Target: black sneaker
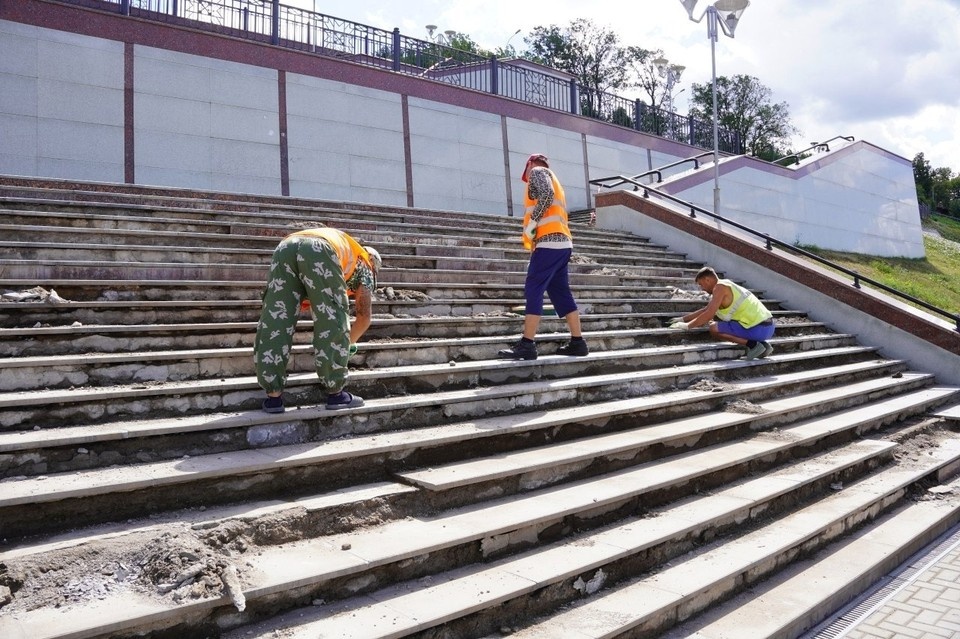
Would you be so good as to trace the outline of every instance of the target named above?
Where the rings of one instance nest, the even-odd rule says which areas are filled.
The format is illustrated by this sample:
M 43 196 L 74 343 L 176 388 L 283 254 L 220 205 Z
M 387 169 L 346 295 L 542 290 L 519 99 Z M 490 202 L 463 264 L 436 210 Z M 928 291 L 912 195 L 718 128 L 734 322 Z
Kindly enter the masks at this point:
M 536 360 L 538 356 L 537 348 L 535 342 L 526 342 L 519 340 L 509 348 L 498 351 L 498 357 L 504 359 L 527 360 Z
M 282 396 L 276 397 L 267 397 L 262 404 L 262 411 L 268 413 L 284 413 L 285 408 Z
M 566 345 L 559 347 L 556 352 L 558 355 L 569 356 L 576 356 L 580 357 L 589 355 L 589 349 L 585 340 L 572 340 Z

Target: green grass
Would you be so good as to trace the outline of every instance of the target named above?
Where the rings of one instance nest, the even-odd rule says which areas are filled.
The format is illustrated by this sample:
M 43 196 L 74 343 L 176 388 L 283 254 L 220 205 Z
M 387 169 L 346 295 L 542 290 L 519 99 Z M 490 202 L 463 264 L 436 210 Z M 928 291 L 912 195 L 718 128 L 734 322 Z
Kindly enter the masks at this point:
M 890 258 L 823 250 L 816 247 L 802 246 L 805 250 L 830 260 L 863 276 L 874 280 L 955 314 L 960 313 L 960 220 L 942 216 L 933 216 L 923 224 L 926 230 L 935 230 L 940 233 L 943 239 L 924 235 L 925 259 Z

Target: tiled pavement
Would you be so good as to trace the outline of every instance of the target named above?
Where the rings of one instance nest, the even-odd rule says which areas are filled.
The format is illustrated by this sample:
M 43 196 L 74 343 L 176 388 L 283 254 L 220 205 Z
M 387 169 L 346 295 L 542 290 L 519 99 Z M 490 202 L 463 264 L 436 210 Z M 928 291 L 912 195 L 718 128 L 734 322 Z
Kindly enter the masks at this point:
M 888 576 L 878 591 L 828 625 L 808 634 L 807 639 L 960 639 L 960 526 L 958 526 Z

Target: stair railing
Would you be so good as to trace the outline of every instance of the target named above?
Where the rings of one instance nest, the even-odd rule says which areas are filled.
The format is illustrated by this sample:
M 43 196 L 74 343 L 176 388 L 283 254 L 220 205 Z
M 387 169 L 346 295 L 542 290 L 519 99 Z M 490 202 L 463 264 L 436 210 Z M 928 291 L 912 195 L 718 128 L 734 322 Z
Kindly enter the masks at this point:
M 639 190 L 639 186 L 636 181 L 644 177 L 657 176 L 656 182 L 660 184 L 663 180 L 662 172 L 669 169 L 691 162 L 694 164 L 694 169 L 698 169 L 700 165 L 700 159 L 713 156 L 713 151 L 708 151 L 689 158 L 685 158 L 649 171 L 628 178 L 621 176 L 612 176 L 605 178 L 599 178 L 590 182 L 591 184 L 595 184 L 600 188 L 615 188 L 623 184 L 628 183 L 634 184 L 633 192 Z M 616 181 L 611 184 L 602 184 L 606 181 Z
M 861 275 L 854 271 L 820 256 L 772 237 L 768 234 L 729 219 L 670 194 L 665 193 L 647 184 L 640 184 L 630 177 L 622 176 L 607 177 L 588 181 L 599 188 L 612 188 L 603 182 L 616 181 L 616 185 L 628 183 L 634 184 L 634 191 L 643 190 L 643 198 L 648 199 L 653 195 L 689 209 L 689 217 L 694 218 L 700 213 L 764 241 L 766 250 L 772 251 L 775 247 L 799 255 L 842 273 L 852 278 L 854 288 L 861 289 L 861 282 L 953 321 L 956 326 L 955 330 L 960 333 L 960 315 L 940 308 L 880 282 Z
M 811 151 L 820 152 L 829 152 L 829 143 L 839 139 L 845 140 L 852 143 L 856 139 L 852 136 L 836 136 L 824 142 L 815 142 L 808 148 L 793 154 L 779 158 L 773 161 L 774 165 L 791 159 L 793 164 L 798 164 L 803 159 L 805 154 Z

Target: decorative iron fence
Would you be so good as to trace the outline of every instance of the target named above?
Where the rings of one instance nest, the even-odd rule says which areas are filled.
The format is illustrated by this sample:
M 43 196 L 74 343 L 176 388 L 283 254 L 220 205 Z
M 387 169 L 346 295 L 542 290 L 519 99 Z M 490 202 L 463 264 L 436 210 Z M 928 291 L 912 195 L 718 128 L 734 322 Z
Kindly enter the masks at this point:
M 649 106 L 642 102 L 583 86 L 575 80 L 532 69 L 520 62 L 480 56 L 448 45 L 403 35 L 396 29 L 389 31 L 283 4 L 276 0 L 60 0 L 68 3 L 117 11 L 121 14 L 208 30 L 332 57 L 442 82 L 596 119 L 703 148 L 713 148 L 712 123 Z M 718 144 L 720 151 L 736 154 L 743 153 L 741 142 L 734 132 L 721 129 Z

